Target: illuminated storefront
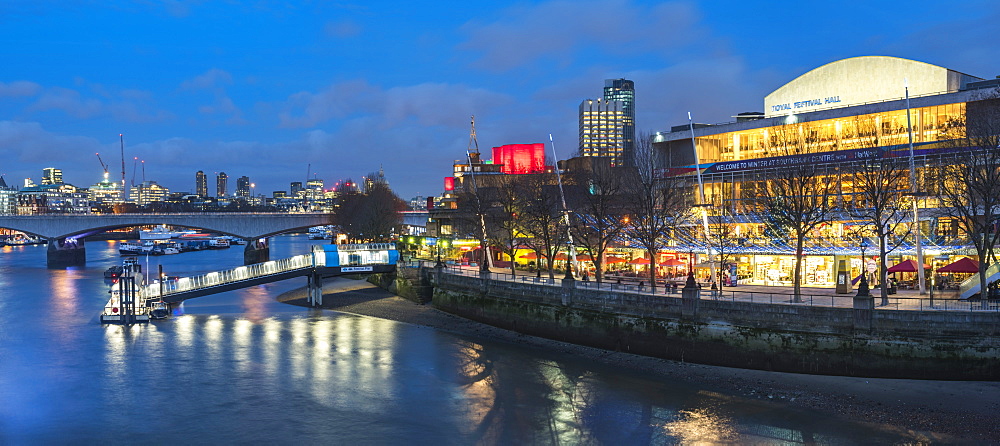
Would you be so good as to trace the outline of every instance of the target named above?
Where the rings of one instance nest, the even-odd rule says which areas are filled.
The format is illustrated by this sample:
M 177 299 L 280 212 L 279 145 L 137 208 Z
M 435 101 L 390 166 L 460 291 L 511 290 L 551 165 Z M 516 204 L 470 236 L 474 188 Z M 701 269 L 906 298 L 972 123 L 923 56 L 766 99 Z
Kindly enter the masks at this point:
M 850 168 L 864 160 L 909 156 L 909 135 L 912 130 L 917 189 L 926 193 L 917 206 L 930 209 L 936 205 L 933 196 L 939 186 L 929 160 L 939 159 L 964 148 L 954 142 L 965 136 L 968 121 L 980 118 L 974 114 L 980 101 L 997 101 L 988 95 L 997 82 L 984 80 L 952 70 L 911 60 L 871 55 L 837 61 L 808 72 L 774 91 L 764 101 L 765 111 L 729 124 L 693 126 L 698 160 L 693 159 L 692 132 L 686 124 L 654 135 L 654 148 L 662 153 L 661 177 L 694 177 L 696 161 L 701 173 L 706 201 L 734 213 L 725 217 L 735 232 L 730 254 L 737 258 L 738 271 L 756 283 L 791 283 L 796 254 L 787 237 L 768 232 L 760 216 L 753 212 L 749 203 L 764 184 L 789 166 L 812 164 L 821 167 L 820 179 L 836 188 L 830 196 L 842 209 L 849 206 L 856 192 L 849 176 Z M 811 232 L 803 251 L 802 284 L 832 285 L 839 260 L 847 260 L 853 277 L 862 273 L 863 267 L 857 238 L 848 237 L 851 226 L 858 223 L 843 212 Z M 960 236 L 949 219 L 928 212 L 920 217 L 921 233 L 931 235 L 924 256 L 938 256 L 948 248 L 934 244 Z M 690 237 L 675 240 L 677 251 L 691 250 L 706 254 L 706 237 L 699 225 L 692 225 Z M 891 256 L 913 256 L 912 244 L 895 249 Z M 907 102 L 903 100 L 908 82 L 910 121 L 907 120 Z M 868 248 L 869 257 L 877 253 L 876 248 Z M 687 184 L 697 187 L 693 179 Z

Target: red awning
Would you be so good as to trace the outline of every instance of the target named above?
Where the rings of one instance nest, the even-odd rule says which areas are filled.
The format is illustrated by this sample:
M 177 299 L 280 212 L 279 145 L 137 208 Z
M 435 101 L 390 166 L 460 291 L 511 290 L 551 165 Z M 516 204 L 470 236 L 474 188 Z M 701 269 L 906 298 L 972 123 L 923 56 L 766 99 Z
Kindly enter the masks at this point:
M 625 262 L 625 260 L 619 257 L 608 256 L 605 260 L 607 264 L 620 263 L 621 263 Z
M 537 254 L 534 252 L 529 252 L 529 253 L 519 256 L 520 259 L 530 260 L 534 260 L 537 259 Z
M 646 258 L 637 258 L 628 262 L 629 264 L 638 265 L 648 265 L 650 262 L 650 260 Z
M 937 270 L 939 272 L 968 273 L 977 273 L 979 270 L 979 263 L 969 258 L 962 258 Z
M 677 259 L 668 259 L 663 262 L 662 262 L 657 265 L 664 267 L 671 267 L 682 266 L 686 263 Z
M 916 260 L 909 259 L 892 266 L 886 271 L 890 273 L 901 272 L 917 272 Z M 925 270 L 930 268 L 929 265 L 924 264 L 923 266 Z

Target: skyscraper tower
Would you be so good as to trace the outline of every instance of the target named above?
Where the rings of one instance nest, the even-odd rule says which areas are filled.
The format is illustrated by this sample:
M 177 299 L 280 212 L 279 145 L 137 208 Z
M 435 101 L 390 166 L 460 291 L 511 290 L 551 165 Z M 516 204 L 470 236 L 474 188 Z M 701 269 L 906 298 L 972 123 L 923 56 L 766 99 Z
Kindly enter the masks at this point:
M 54 167 L 43 168 L 42 184 L 44 185 L 59 184 L 63 183 L 62 174 L 61 169 L 53 168 Z
M 225 172 L 219 172 L 217 175 L 217 197 L 221 198 L 226 196 L 227 192 L 227 185 L 228 177 Z
M 204 172 L 200 170 L 196 172 L 196 194 L 201 197 L 206 198 L 208 197 L 207 177 Z
M 624 142 L 623 147 L 622 163 L 626 165 L 633 164 L 635 136 L 635 98 L 634 81 L 622 78 L 617 79 L 609 79 L 605 80 L 604 94 L 604 101 L 607 102 L 617 101 L 621 102 L 621 110 L 623 115 L 622 134 Z
M 237 179 L 236 186 L 235 196 L 241 198 L 250 198 L 250 179 L 246 176 L 242 176 Z

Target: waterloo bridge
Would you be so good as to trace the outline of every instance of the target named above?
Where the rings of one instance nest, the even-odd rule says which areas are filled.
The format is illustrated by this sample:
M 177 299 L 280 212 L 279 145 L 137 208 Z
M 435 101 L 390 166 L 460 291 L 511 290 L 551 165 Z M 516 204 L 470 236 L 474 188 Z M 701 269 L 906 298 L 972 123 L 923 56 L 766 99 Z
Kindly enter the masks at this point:
M 248 240 L 244 253 L 245 264 L 251 264 L 269 260 L 268 237 L 284 233 L 302 230 L 310 227 L 330 224 L 333 214 L 323 213 L 146 213 L 142 214 L 54 214 L 32 215 L 0 215 L 0 228 L 14 230 L 43 238 L 48 241 L 47 264 L 54 267 L 86 264 L 84 239 L 89 236 L 115 229 L 162 224 L 230 235 Z

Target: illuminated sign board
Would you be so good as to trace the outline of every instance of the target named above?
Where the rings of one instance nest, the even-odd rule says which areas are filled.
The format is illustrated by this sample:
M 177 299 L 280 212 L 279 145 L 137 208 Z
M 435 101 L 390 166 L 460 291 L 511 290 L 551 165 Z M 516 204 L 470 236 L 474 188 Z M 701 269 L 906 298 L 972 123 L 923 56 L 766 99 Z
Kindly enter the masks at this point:
M 837 96 L 831 96 L 820 99 L 814 99 L 777 104 L 769 106 L 772 113 L 779 113 L 785 111 L 792 111 L 821 106 L 841 103 L 840 95 Z
M 365 266 L 361 267 L 343 267 L 341 268 L 341 272 L 371 272 L 373 271 L 373 267 L 369 266 Z

